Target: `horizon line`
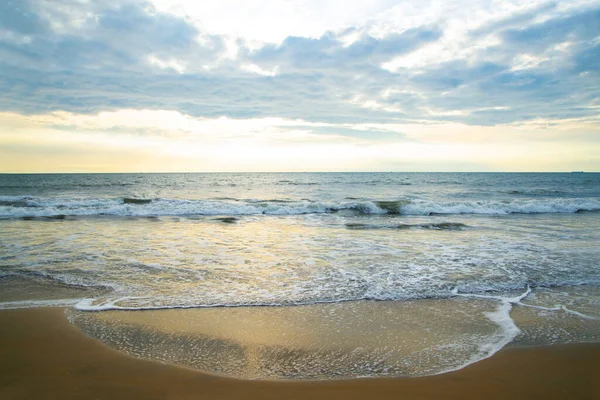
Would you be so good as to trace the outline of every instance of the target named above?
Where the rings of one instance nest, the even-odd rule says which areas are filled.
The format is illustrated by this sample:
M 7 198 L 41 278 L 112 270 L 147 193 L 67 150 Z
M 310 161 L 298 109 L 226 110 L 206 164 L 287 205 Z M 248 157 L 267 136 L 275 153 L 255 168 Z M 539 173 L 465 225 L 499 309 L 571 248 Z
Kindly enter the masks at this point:
M 490 174 L 497 173 L 561 173 L 600 173 L 600 171 L 593 171 L 573 170 L 571 171 L 157 171 L 145 172 L 141 171 L 137 172 L 0 172 L 0 175 L 77 175 L 120 174 L 271 174 L 294 173 L 300 174 L 307 173 L 315 173 L 319 174 L 328 173 L 486 173 Z

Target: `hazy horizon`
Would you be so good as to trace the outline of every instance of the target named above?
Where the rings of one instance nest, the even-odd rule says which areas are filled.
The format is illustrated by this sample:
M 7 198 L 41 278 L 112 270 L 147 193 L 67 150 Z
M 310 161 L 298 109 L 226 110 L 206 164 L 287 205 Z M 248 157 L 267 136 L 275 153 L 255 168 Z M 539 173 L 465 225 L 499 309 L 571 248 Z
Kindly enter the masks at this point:
M 51 175 L 74 174 L 86 175 L 113 174 L 383 174 L 387 173 L 408 174 L 480 174 L 559 174 L 582 173 L 595 174 L 600 172 L 600 171 L 588 171 L 574 170 L 572 171 L 152 171 L 148 172 L 140 171 L 106 172 L 0 172 L 0 175 Z

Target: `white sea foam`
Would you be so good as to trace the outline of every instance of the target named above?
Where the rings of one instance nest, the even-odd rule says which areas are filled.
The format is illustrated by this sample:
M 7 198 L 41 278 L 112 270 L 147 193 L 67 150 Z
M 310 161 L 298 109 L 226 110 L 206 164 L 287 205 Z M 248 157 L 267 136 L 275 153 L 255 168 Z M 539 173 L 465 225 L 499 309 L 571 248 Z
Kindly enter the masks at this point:
M 464 363 L 460 365 L 450 369 L 439 372 L 444 373 L 458 370 L 487 358 L 491 357 L 515 339 L 521 332 L 510 315 L 513 305 L 518 304 L 528 296 L 533 291 L 528 285 L 526 291 L 517 296 L 511 297 L 506 297 L 494 295 L 467 294 L 458 292 L 458 288 L 453 288 L 452 293 L 455 296 L 499 301 L 500 303 L 496 311 L 486 313 L 486 315 L 491 321 L 499 326 L 499 330 L 486 341 L 480 345 L 477 353 Z
M 73 306 L 81 302 L 89 301 L 93 301 L 93 299 L 84 299 L 79 298 L 75 299 L 65 299 L 43 300 L 28 300 L 20 301 L 4 302 L 0 302 L 0 310 L 20 309 L 25 308 L 55 307 L 62 307 Z
M 81 311 L 127 310 L 131 311 L 173 309 L 205 308 L 222 307 L 230 308 L 243 307 L 273 307 L 339 303 L 363 300 L 390 301 L 407 301 L 425 299 L 441 299 L 459 297 L 495 301 L 511 306 L 516 305 L 550 311 L 563 311 L 587 319 L 599 319 L 580 312 L 569 309 L 565 306 L 545 307 L 521 303 L 533 290 L 529 288 L 519 296 L 509 297 L 500 294 L 494 295 L 484 290 L 485 294 L 474 292 L 467 293 L 463 292 L 459 293 L 456 288 L 450 291 L 444 290 L 424 292 L 417 289 L 413 292 L 407 291 L 400 293 L 394 293 L 389 290 L 385 291 L 375 287 L 363 296 L 355 297 L 338 297 L 332 298 L 320 297 L 298 300 L 286 300 L 286 295 L 282 294 L 250 298 L 240 293 L 234 293 L 230 295 L 219 295 L 203 301 L 194 297 L 191 293 L 187 293 L 185 298 L 174 296 L 134 296 L 119 292 L 112 296 L 105 296 L 101 298 L 85 299 L 74 303 L 74 308 Z M 291 292 L 286 294 L 290 297 L 294 297 Z M 502 319 L 494 317 L 498 322 Z
M 561 305 L 560 308 L 561 309 L 567 313 L 575 315 L 584 319 L 593 320 L 600 320 L 600 318 L 599 318 L 592 316 L 573 310 L 570 309 L 565 306 Z
M 519 302 L 519 305 L 522 306 L 539 310 L 554 312 L 563 311 L 568 314 L 571 314 L 584 319 L 591 320 L 600 320 L 600 318 L 593 316 L 574 310 L 572 310 L 565 306 L 560 304 L 553 307 L 549 307 L 537 305 L 523 303 Z
M 25 196 L 0 196 L 0 218 L 52 217 L 61 215 L 76 216 L 110 215 L 117 216 L 224 215 L 297 215 L 330 213 L 347 210 L 362 214 L 389 214 L 412 215 L 457 214 L 505 215 L 515 213 L 527 214 L 538 213 L 573 213 L 581 211 L 600 211 L 600 199 L 592 198 L 512 200 L 508 201 L 473 201 L 449 202 L 418 200 L 382 201 L 315 201 L 239 200 L 145 199 L 143 204 L 124 202 L 122 198 L 101 199 L 51 198 L 36 198 Z
M 572 199 L 545 199 L 523 200 L 501 201 L 482 201 L 448 202 L 439 202 L 423 201 L 415 200 L 401 207 L 401 213 L 409 215 L 452 214 L 479 214 L 502 215 L 515 213 L 520 214 L 553 213 L 573 213 L 581 211 L 596 211 L 600 210 L 600 199 L 580 198 Z
M 142 298 L 135 296 L 123 296 L 110 299 L 106 299 L 103 301 L 96 299 L 91 298 L 81 299 L 73 303 L 75 309 L 82 311 L 97 311 L 120 310 L 141 310 L 146 308 L 133 308 L 121 307 L 115 304 L 121 301 L 128 300 L 132 300 Z M 166 306 L 165 309 L 172 308 L 167 306 Z

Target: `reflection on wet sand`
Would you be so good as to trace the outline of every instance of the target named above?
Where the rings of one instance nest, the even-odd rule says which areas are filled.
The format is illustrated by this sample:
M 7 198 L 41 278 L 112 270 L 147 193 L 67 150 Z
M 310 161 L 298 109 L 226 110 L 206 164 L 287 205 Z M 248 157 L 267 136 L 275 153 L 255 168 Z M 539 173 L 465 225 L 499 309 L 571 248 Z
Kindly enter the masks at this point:
M 325 379 L 367 376 L 416 376 L 433 374 L 456 368 L 484 357 L 503 336 L 503 328 L 491 322 L 485 314 L 495 310 L 497 304 L 493 301 L 465 299 L 425 300 L 406 302 L 378 302 L 366 301 L 291 307 L 253 307 L 147 311 L 114 311 L 93 313 L 70 311 L 70 319 L 88 335 L 99 339 L 113 347 L 139 357 L 155 359 L 195 368 L 212 373 L 249 379 Z
M 583 287 L 561 292 L 540 288 L 510 309 L 497 298 L 458 297 L 447 299 L 425 299 L 410 301 L 365 301 L 280 307 L 234 307 L 133 311 L 84 312 L 69 310 L 69 319 L 87 334 L 131 355 L 185 366 L 220 375 L 249 379 L 333 379 L 386 376 L 425 376 L 457 369 L 490 356 L 512 341 L 515 345 L 533 345 L 600 341 L 600 319 L 569 310 L 566 306 L 551 308 L 556 301 L 577 301 L 571 306 L 591 311 L 600 297 L 594 287 Z

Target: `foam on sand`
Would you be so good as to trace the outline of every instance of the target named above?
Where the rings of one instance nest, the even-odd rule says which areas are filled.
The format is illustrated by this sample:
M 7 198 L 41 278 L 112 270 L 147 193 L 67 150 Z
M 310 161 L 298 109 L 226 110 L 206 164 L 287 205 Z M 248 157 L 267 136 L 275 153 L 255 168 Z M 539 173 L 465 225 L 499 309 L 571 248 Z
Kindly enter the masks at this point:
M 532 291 L 528 288 L 522 294 L 511 297 L 462 294 L 455 290 L 455 297 L 449 299 L 396 302 L 382 302 L 365 301 L 290 307 L 248 307 L 147 311 L 112 311 L 95 313 L 72 311 L 69 319 L 87 334 L 131 355 L 182 365 L 221 375 L 250 379 L 340 379 L 361 377 L 434 375 L 454 371 L 492 356 L 523 333 L 511 317 L 512 307 L 520 304 Z

